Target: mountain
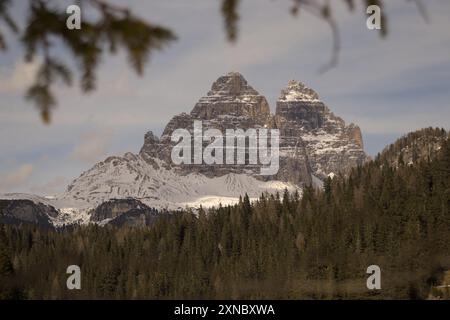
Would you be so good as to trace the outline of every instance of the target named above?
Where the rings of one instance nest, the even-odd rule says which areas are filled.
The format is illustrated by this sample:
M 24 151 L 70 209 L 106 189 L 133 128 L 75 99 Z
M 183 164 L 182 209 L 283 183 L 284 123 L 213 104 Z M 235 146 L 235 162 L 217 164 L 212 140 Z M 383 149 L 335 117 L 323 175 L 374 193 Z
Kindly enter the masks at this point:
M 7 224 L 14 224 L 18 225 L 23 224 L 33 224 L 45 228 L 53 228 L 52 220 L 58 216 L 59 212 L 54 207 L 40 203 L 36 203 L 27 199 L 0 199 L 0 223 Z
M 223 131 L 229 128 L 240 128 L 246 130 L 250 128 L 258 128 L 279 129 L 281 138 L 280 147 L 280 171 L 269 179 L 293 183 L 297 185 L 311 184 L 313 175 L 323 179 L 332 172 L 347 171 L 352 167 L 362 163 L 366 160 L 360 128 L 352 124 L 347 126 L 343 120 L 332 113 L 313 90 L 296 81 L 290 81 L 278 99 L 275 114 L 271 113 L 266 99 L 250 86 L 241 74 L 232 72 L 216 80 L 207 95 L 201 98 L 189 114 L 183 113 L 172 118 L 167 125 L 160 140 L 152 132 L 146 133 L 144 145 L 139 154 L 147 163 L 154 163 L 154 159 L 162 159 L 165 165 L 172 168 L 170 156 L 173 145 L 170 140 L 171 135 L 176 128 L 183 128 L 192 133 L 194 120 L 201 120 L 205 129 L 211 128 Z M 240 165 L 208 166 L 185 165 L 176 169 L 183 174 L 198 172 L 210 177 L 215 177 L 230 173 L 249 173 L 258 178 L 259 166 Z
M 354 124 L 346 125 L 343 119 L 334 115 L 320 99 L 316 92 L 299 82 L 293 80 L 288 83 L 287 88 L 283 89 L 277 103 L 274 119 L 276 127 L 280 129 L 285 142 L 284 146 L 287 159 L 293 159 L 301 144 L 310 169 L 309 173 L 323 180 L 328 176 L 339 172 L 348 173 L 351 168 L 362 164 L 367 158 L 363 150 L 363 141 L 360 128 Z M 287 165 L 287 175 L 293 174 Z M 303 181 L 308 181 L 307 175 Z
M 364 162 L 366 158 L 363 147 L 360 129 L 351 123 L 348 127 L 342 119 L 333 115 L 313 90 L 296 81 L 290 81 L 287 88 L 283 89 L 277 103 L 276 114 L 271 114 L 267 99 L 250 86 L 241 74 L 232 72 L 216 80 L 205 97 L 200 98 L 190 113 L 182 113 L 173 117 L 166 126 L 161 137 L 149 132 L 145 135 L 144 144 L 138 154 L 127 153 L 122 157 L 111 157 L 97 164 L 78 178 L 69 186 L 64 198 L 68 200 L 84 202 L 90 204 L 98 204 L 110 198 L 133 197 L 151 206 L 159 207 L 178 208 L 188 205 L 228 203 L 237 201 L 238 196 L 247 193 L 254 198 L 259 196 L 263 191 L 274 192 L 285 188 L 294 189 L 311 184 L 314 177 L 322 179 L 333 173 L 344 172 L 355 166 Z M 244 165 L 232 164 L 214 165 L 172 164 L 171 153 L 175 143 L 171 141 L 172 133 L 177 129 L 185 129 L 194 135 L 193 121 L 201 121 L 204 131 L 208 129 L 217 129 L 224 133 L 226 129 L 236 129 L 263 128 L 280 130 L 280 168 L 277 174 L 268 177 L 260 176 L 261 164 Z
M 112 156 L 96 164 L 73 181 L 62 196 L 51 202 L 61 213 L 53 223 L 57 225 L 72 223 L 89 223 L 93 210 L 111 199 L 135 199 L 150 207 L 174 210 L 189 207 L 207 207 L 237 203 L 239 197 L 247 193 L 251 199 L 256 199 L 264 192 L 274 193 L 286 189 L 293 191 L 312 184 L 320 186 L 325 178 L 340 172 L 347 174 L 351 168 L 366 162 L 367 157 L 363 150 L 363 143 L 360 128 L 353 124 L 347 125 L 342 119 L 334 115 L 320 99 L 316 92 L 297 81 L 289 81 L 287 87 L 283 89 L 276 103 L 276 111 L 272 115 L 266 98 L 248 84 L 240 73 L 232 72 L 218 78 L 212 85 L 210 91 L 196 103 L 191 112 L 176 115 L 169 121 L 160 138 L 150 131 L 145 134 L 143 146 L 138 154 L 127 153 L 122 156 Z M 224 133 L 228 129 L 256 130 L 269 129 L 279 129 L 279 170 L 274 175 L 261 176 L 262 163 L 246 164 L 175 164 L 171 157 L 173 147 L 178 143 L 171 141 L 172 134 L 178 129 L 183 129 L 191 135 L 191 145 L 195 145 L 195 122 L 201 123 L 203 132 L 212 128 Z M 249 159 L 249 151 L 245 150 L 245 158 Z M 204 140 L 200 146 L 205 147 L 208 142 Z M 272 147 L 272 140 L 267 146 Z
M 103 203 L 92 211 L 90 217 L 91 222 L 112 225 L 119 227 L 126 226 L 146 226 L 151 224 L 161 213 L 154 209 L 147 206 L 138 200 L 132 199 L 113 199 Z
M 18 296 L 29 299 L 160 299 L 408 299 L 443 298 L 448 297 L 448 272 L 450 265 L 450 140 L 445 138 L 435 158 L 408 165 L 400 164 L 398 168 L 376 158 L 353 170 L 346 176 L 339 175 L 332 179 L 327 179 L 324 190 L 304 187 L 303 195 L 284 193 L 282 198 L 267 194 L 251 204 L 246 196 L 237 206 L 199 210 L 195 215 L 189 210 L 167 215 L 152 222 L 152 227 L 144 230 L 88 227 L 45 232 L 33 227 L 0 226 L 0 269 L 13 284 Z M 134 199 L 114 199 L 103 204 L 90 216 L 95 220 L 112 219 L 120 225 L 131 220 L 133 225 L 144 225 L 145 214 L 127 214 L 148 208 Z M 67 290 L 65 281 L 55 281 L 49 286 L 49 279 L 58 279 L 69 263 L 83 266 L 82 281 L 90 286 L 85 290 Z M 368 290 L 366 270 L 372 264 L 381 267 L 382 290 Z
M 376 158 L 381 162 L 387 162 L 392 166 L 397 167 L 400 162 L 409 165 L 415 164 L 421 161 L 434 160 L 441 149 L 443 144 L 449 138 L 449 133 L 445 130 L 441 128 L 435 128 L 429 127 L 409 133 L 400 138 L 394 143 L 386 147 Z

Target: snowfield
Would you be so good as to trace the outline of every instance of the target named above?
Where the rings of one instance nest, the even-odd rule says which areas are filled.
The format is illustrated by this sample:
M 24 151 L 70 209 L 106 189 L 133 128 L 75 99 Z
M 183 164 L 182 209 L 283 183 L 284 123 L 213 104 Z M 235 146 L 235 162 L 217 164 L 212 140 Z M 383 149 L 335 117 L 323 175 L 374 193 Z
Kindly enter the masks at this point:
M 248 174 L 237 174 L 231 173 L 218 177 L 209 178 L 199 173 L 194 173 L 183 175 L 177 173 L 175 169 L 166 169 L 163 162 L 157 158 L 153 159 L 156 165 L 152 165 L 137 155 L 127 154 L 123 157 L 111 157 L 99 163 L 91 169 L 84 173 L 69 186 L 68 190 L 60 199 L 61 203 L 79 203 L 83 207 L 95 207 L 107 200 L 133 197 L 141 201 L 149 206 L 162 209 L 181 209 L 187 206 L 192 207 L 209 207 L 236 203 L 240 197 L 247 193 L 250 198 L 257 198 L 264 192 L 274 193 L 286 189 L 293 191 L 299 188 L 293 184 L 279 181 L 261 181 Z
M 85 172 L 70 185 L 65 193 L 59 196 L 43 197 L 26 194 L 9 194 L 1 195 L 0 199 L 27 199 L 37 203 L 41 203 L 55 207 L 60 213 L 58 217 L 50 219 L 55 226 L 61 226 L 71 224 L 87 224 L 90 220 L 90 211 L 102 203 L 111 199 L 134 198 L 153 208 L 173 210 L 201 207 L 206 208 L 238 204 L 239 198 L 247 193 L 252 201 L 257 199 L 265 192 L 273 193 L 282 192 L 286 189 L 290 191 L 301 190 L 298 186 L 283 181 L 262 181 L 248 174 L 237 174 L 231 173 L 218 177 L 209 178 L 201 174 L 193 173 L 186 175 L 177 174 L 176 169 L 164 169 L 162 160 L 154 159 L 156 167 L 143 160 L 140 156 L 128 153 L 122 157 L 111 157 L 99 163 L 89 170 Z

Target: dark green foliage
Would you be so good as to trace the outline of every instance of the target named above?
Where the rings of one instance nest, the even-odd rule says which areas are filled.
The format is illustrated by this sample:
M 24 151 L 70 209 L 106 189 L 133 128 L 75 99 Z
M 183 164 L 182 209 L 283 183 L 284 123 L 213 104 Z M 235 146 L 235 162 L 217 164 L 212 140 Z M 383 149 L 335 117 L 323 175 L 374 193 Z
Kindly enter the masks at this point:
M 301 198 L 298 194 L 264 195 L 252 205 L 246 195 L 238 205 L 208 210 L 200 209 L 197 215 L 187 212 L 164 215 L 147 228 L 120 228 L 88 226 L 65 230 L 53 231 L 27 226 L 5 226 L 1 229 L 0 266 L 3 278 L 1 292 L 2 298 L 96 298 L 184 298 L 283 298 L 287 299 L 308 298 L 426 298 L 431 288 L 450 267 L 450 140 L 446 140 L 438 157 L 432 161 L 422 161 L 413 166 L 392 167 L 380 158 L 352 171 L 348 178 L 327 179 L 324 192 L 306 187 Z M 67 265 L 78 264 L 82 271 L 82 291 L 70 291 L 65 288 Z M 382 291 L 369 291 L 366 287 L 366 268 L 373 263 L 382 268 Z
M 284 191 L 283 196 L 264 194 L 253 205 L 246 194 L 237 205 L 208 210 L 199 209 L 196 216 L 191 212 L 180 212 L 162 216 L 147 228 L 123 228 L 88 226 L 53 231 L 31 226 L 0 226 L 0 299 L 101 298 L 351 298 L 426 298 L 432 287 L 440 281 L 444 272 L 450 269 L 450 140 L 444 129 L 425 129 L 406 136 L 388 148 L 373 161 L 352 170 L 348 177 L 327 178 L 322 191 L 305 186 L 302 196 Z M 424 142 L 424 146 L 439 144 L 438 151 L 417 159 L 411 166 L 399 161 L 391 165 L 391 160 L 400 158 L 404 150 Z M 382 270 L 382 291 L 368 291 L 365 286 L 366 267 L 372 264 L 378 264 Z M 82 291 L 70 291 L 65 288 L 66 268 L 72 264 L 80 265 L 82 272 Z
M 6 237 L 6 235 L 3 229 L 3 226 L 0 226 L 0 277 L 12 275 L 13 273 L 13 268 L 11 260 L 10 260 L 8 244 Z
M 4 229 L 4 226 L 0 225 L 0 300 L 9 299 L 22 299 L 24 298 L 22 289 L 17 285 L 17 276 L 14 271 L 13 264 L 11 260 L 10 248 L 6 233 Z
M 377 156 L 376 160 L 382 163 L 386 161 L 392 164 L 396 162 L 398 163 L 406 161 L 405 157 L 405 153 L 408 153 L 413 163 L 417 163 L 419 161 L 434 159 L 436 156 L 436 150 L 435 146 L 440 145 L 448 138 L 449 134 L 442 128 L 435 128 L 429 127 L 409 133 L 387 147 Z
M 28 14 L 23 30 L 17 27 L 9 12 L 12 2 L 8 0 L 0 0 L 0 22 L 4 22 L 21 40 L 25 49 L 25 59 L 31 61 L 37 57 L 42 58 L 34 83 L 27 91 L 26 98 L 32 101 L 39 108 L 43 122 L 50 122 L 51 109 L 57 104 L 52 89 L 59 79 L 66 85 L 72 85 L 73 70 L 79 70 L 80 86 L 84 93 L 95 89 L 96 77 L 96 70 L 105 51 L 115 53 L 119 49 L 123 49 L 127 54 L 131 66 L 139 75 L 143 74 L 145 64 L 153 52 L 162 49 L 176 38 L 173 32 L 166 28 L 152 24 L 137 17 L 125 8 L 119 7 L 102 0 L 83 0 L 79 3 L 83 8 L 83 13 L 90 11 L 90 15 L 83 15 L 81 21 L 81 30 L 69 30 L 66 26 L 66 8 L 59 5 L 57 1 L 29 0 Z M 76 65 L 66 60 L 61 59 L 62 54 L 58 46 L 70 52 Z M 5 38 L 0 30 L 0 50 L 6 49 Z

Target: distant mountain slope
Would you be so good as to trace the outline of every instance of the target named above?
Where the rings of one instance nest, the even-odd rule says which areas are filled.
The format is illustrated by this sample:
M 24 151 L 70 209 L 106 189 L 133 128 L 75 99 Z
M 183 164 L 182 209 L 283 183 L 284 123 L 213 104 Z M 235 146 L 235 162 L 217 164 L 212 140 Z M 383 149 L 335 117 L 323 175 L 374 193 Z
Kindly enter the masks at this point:
M 288 188 L 292 190 L 325 178 L 330 174 L 349 171 L 353 167 L 366 161 L 360 129 L 353 124 L 347 125 L 343 120 L 332 113 L 313 90 L 296 81 L 290 81 L 288 85 L 281 93 L 275 114 L 271 114 L 266 99 L 250 86 L 241 74 L 233 72 L 217 79 L 206 96 L 201 98 L 189 114 L 185 113 L 174 116 L 167 125 L 161 137 L 156 137 L 151 131 L 145 135 L 144 144 L 138 154 L 128 153 L 121 157 L 111 157 L 97 164 L 72 182 L 63 197 L 64 201 L 76 203 L 92 208 L 109 199 L 130 197 L 135 198 L 152 207 L 175 209 L 187 206 L 208 206 L 235 203 L 240 195 L 249 194 L 250 198 L 255 198 L 265 191 L 272 193 Z M 171 141 L 171 135 L 175 129 L 185 129 L 193 135 L 193 121 L 202 121 L 204 131 L 211 128 L 219 130 L 224 133 L 226 129 L 235 129 L 264 128 L 280 130 L 280 169 L 274 176 L 260 176 L 261 164 L 244 165 L 232 164 L 214 165 L 174 164 L 171 160 L 171 152 L 175 143 Z
M 221 198 L 237 198 L 242 194 L 248 193 L 252 197 L 258 197 L 263 191 L 272 192 L 281 191 L 286 188 L 295 189 L 295 185 L 291 183 L 275 181 L 261 181 L 250 175 L 230 173 L 221 176 L 209 178 L 202 174 L 194 173 L 182 175 L 173 170 L 165 168 L 159 159 L 154 159 L 154 165 L 150 164 L 139 155 L 127 154 L 123 157 L 111 157 L 99 163 L 76 179 L 68 188 L 68 192 L 62 197 L 63 202 L 71 203 L 83 207 L 95 207 L 110 199 L 135 198 L 152 207 L 174 209 L 184 208 L 193 204 L 201 205 L 203 198 L 217 197 L 217 201 L 211 205 L 218 205 Z
M 190 113 L 184 113 L 174 116 L 166 126 L 161 137 L 157 137 L 151 132 L 145 134 L 143 146 L 138 154 L 128 153 L 122 156 L 112 156 L 96 164 L 73 181 L 64 194 L 54 199 L 44 199 L 36 202 L 49 203 L 61 212 L 52 222 L 57 226 L 74 223 L 82 224 L 91 222 L 92 210 L 109 200 L 133 198 L 150 207 L 174 210 L 190 207 L 210 207 L 237 203 L 240 196 L 247 194 L 252 199 L 258 198 L 263 192 L 274 193 L 286 190 L 294 191 L 310 185 L 321 186 L 323 180 L 340 172 L 347 174 L 353 167 L 363 164 L 366 160 L 360 128 L 353 124 L 347 125 L 344 120 L 334 115 L 320 99 L 317 93 L 294 79 L 283 89 L 277 102 L 275 115 L 271 113 L 266 98 L 249 85 L 242 75 L 236 72 L 232 72 L 218 78 L 212 85 L 210 91 L 196 103 Z M 228 129 L 278 129 L 280 133 L 279 150 L 279 170 L 271 176 L 261 176 L 261 164 L 174 164 L 171 159 L 171 153 L 175 143 L 170 140 L 175 129 L 186 129 L 191 135 L 193 144 L 194 121 L 201 121 L 203 132 L 208 129 L 216 129 L 223 133 Z
M 0 245 L 5 244 L 1 260 L 10 277 L 22 284 L 19 292 L 24 298 L 41 299 L 49 297 L 65 299 L 316 299 L 423 299 L 430 297 L 445 298 L 448 284 L 446 271 L 450 269 L 450 140 L 445 138 L 435 158 L 408 165 L 399 163 L 398 167 L 374 159 L 351 171 L 347 176 L 341 175 L 326 180 L 322 191 L 305 186 L 302 195 L 285 193 L 279 197 L 267 194 L 252 202 L 245 196 L 237 205 L 198 211 L 194 215 L 190 209 L 156 219 L 146 230 L 83 227 L 68 228 L 66 232 L 51 231 L 44 234 L 36 228 L 0 226 Z M 147 210 L 143 204 L 133 199 L 119 199 L 102 204 L 92 217 L 140 225 L 146 217 L 133 211 Z M 89 284 L 89 290 L 67 290 L 65 281 L 55 281 L 49 286 L 49 279 L 58 279 L 69 263 L 83 266 L 83 283 Z M 370 290 L 367 286 L 369 275 L 365 272 L 371 264 L 381 268 L 381 290 Z
M 90 214 L 90 218 L 91 222 L 99 223 L 103 225 L 107 224 L 119 227 L 126 226 L 130 226 L 141 227 L 149 225 L 162 214 L 165 214 L 166 212 L 161 213 L 154 209 L 147 206 L 138 200 L 132 199 L 113 199 L 103 203 L 92 211 Z
M 0 200 L 0 223 L 7 224 L 13 224 L 17 225 L 24 224 L 34 224 L 44 228 L 53 228 L 52 219 L 57 217 L 59 213 L 54 207 L 46 205 L 42 203 L 36 203 L 30 200 L 4 200 Z
M 279 181 L 262 181 L 248 174 L 229 173 L 223 176 L 209 178 L 197 172 L 182 176 L 173 170 L 164 168 L 160 160 L 156 159 L 152 165 L 139 156 L 130 153 L 122 157 L 111 157 L 99 163 L 90 170 L 82 174 L 69 188 L 69 192 L 75 196 L 70 197 L 50 198 L 24 194 L 5 194 L 0 196 L 0 223 L 13 224 L 36 224 L 44 227 L 94 223 L 102 225 L 110 224 L 117 226 L 141 226 L 150 224 L 160 213 L 151 208 L 151 204 L 159 204 L 159 208 L 180 209 L 187 207 L 209 207 L 219 205 L 236 204 L 238 200 L 235 195 L 248 193 L 251 199 L 256 199 L 265 191 L 273 193 L 287 189 L 291 191 L 299 190 L 299 186 Z M 387 147 L 372 162 L 368 162 L 367 166 L 382 167 L 387 162 L 390 167 L 399 167 L 399 159 L 405 159 L 403 165 L 415 166 L 423 160 L 439 161 L 444 157 L 445 145 L 449 143 L 448 134 L 445 130 L 426 128 L 406 135 Z M 412 154 L 418 155 L 412 162 Z M 321 182 L 314 176 L 317 185 Z
M 409 165 L 417 163 L 421 161 L 435 159 L 442 147 L 443 142 L 449 138 L 449 134 L 444 128 L 433 128 L 429 127 L 409 133 L 400 138 L 395 142 L 387 147 L 377 156 L 377 160 L 381 162 L 387 162 L 394 166 L 398 166 L 399 162 Z

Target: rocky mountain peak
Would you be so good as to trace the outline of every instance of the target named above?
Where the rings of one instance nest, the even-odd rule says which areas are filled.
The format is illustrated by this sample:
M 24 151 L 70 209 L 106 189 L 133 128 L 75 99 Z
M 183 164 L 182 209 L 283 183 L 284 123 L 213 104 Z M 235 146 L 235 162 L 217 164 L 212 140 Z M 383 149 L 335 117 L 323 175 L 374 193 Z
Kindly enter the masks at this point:
M 279 99 L 281 101 L 311 101 L 315 102 L 319 101 L 319 97 L 317 93 L 313 90 L 309 88 L 301 82 L 294 80 L 290 80 L 286 88 L 282 90 Z
M 156 136 L 152 131 L 148 131 L 145 135 L 144 140 L 146 141 L 153 142 L 157 142 L 159 141 L 159 137 Z
M 286 88 L 282 89 L 280 96 L 277 102 L 276 111 L 277 116 L 288 121 L 293 121 L 296 123 L 300 123 L 309 130 L 316 129 L 322 127 L 326 120 L 329 110 L 324 103 L 320 100 L 318 94 L 313 90 L 309 88 L 301 82 L 295 80 L 291 80 Z
M 238 116 L 251 117 L 265 122 L 270 115 L 270 109 L 265 97 L 259 94 L 254 88 L 249 85 L 244 77 L 239 72 L 231 72 L 218 78 L 213 84 L 210 91 L 206 95 L 200 99 L 191 112 L 191 116 L 202 119 L 213 119 L 222 116 Z
M 271 114 L 266 98 L 248 84 L 240 73 L 231 72 L 218 78 L 212 85 L 210 91 L 197 102 L 191 112 L 176 115 L 168 122 L 159 138 L 150 131 L 145 135 L 144 144 L 138 155 L 127 154 L 122 157 L 112 157 L 96 165 L 73 182 L 65 195 L 65 201 L 81 203 L 91 207 L 113 198 L 120 199 L 129 197 L 140 200 L 148 206 L 177 208 L 196 203 L 207 203 L 212 196 L 216 201 L 233 201 L 244 193 L 252 193 L 251 197 L 258 197 L 263 190 L 270 192 L 287 188 L 300 188 L 305 185 L 319 185 L 327 176 L 340 172 L 347 173 L 352 167 L 362 164 L 366 158 L 363 148 L 361 132 L 357 126 L 345 124 L 344 120 L 334 115 L 320 99 L 316 92 L 298 81 L 289 81 L 287 87 L 282 90 L 275 114 Z M 201 121 L 203 130 L 216 129 L 223 133 L 228 129 L 278 129 L 280 134 L 279 149 L 279 171 L 271 176 L 260 176 L 261 164 L 218 164 L 212 165 L 188 163 L 175 164 L 172 160 L 171 153 L 176 142 L 171 140 L 172 133 L 178 129 L 185 129 L 193 135 L 195 121 Z M 207 146 L 209 142 L 204 141 L 203 146 Z
M 245 78 L 238 72 L 230 72 L 225 75 L 218 78 L 213 84 L 210 91 L 208 92 L 208 96 L 220 95 L 221 96 L 231 96 L 254 95 L 259 95 L 257 91 L 250 86 L 248 84 Z

